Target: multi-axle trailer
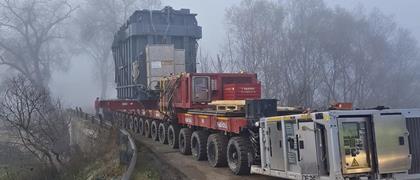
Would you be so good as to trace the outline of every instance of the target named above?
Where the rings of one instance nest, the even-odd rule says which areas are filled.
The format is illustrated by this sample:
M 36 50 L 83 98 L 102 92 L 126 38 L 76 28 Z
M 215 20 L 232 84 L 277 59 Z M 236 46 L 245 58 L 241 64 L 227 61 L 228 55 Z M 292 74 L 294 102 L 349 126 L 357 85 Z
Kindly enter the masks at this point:
M 240 175 L 254 173 L 293 179 L 420 179 L 420 110 L 394 110 L 390 109 L 362 110 L 350 110 L 347 104 L 341 104 L 331 111 L 306 113 L 301 109 L 277 107 L 277 99 L 261 99 L 261 84 L 254 73 L 196 73 L 197 40 L 201 38 L 201 30 L 193 14 L 187 9 L 175 10 L 167 6 L 159 11 L 137 10 L 115 35 L 112 47 L 115 64 L 115 79 L 117 86 L 117 100 L 102 100 L 96 103 L 98 110 L 104 119 L 131 130 L 146 137 L 178 149 L 182 154 L 190 155 L 197 160 L 208 160 L 210 166 L 217 167 L 227 166 L 236 174 Z
M 277 101 L 272 99 L 260 99 L 260 87 L 255 74 L 221 74 L 196 73 L 167 77 L 161 81 L 161 98 L 157 101 L 117 100 L 101 101 L 100 106 L 106 118 L 118 120 L 118 124 L 144 136 L 178 149 L 182 154 L 190 155 L 197 160 L 207 160 L 212 167 L 228 166 L 236 174 L 241 175 L 253 173 L 292 179 L 420 179 L 420 130 L 420 109 L 331 110 L 323 112 L 303 113 L 298 109 L 277 107 Z M 172 89 L 164 89 L 166 84 Z

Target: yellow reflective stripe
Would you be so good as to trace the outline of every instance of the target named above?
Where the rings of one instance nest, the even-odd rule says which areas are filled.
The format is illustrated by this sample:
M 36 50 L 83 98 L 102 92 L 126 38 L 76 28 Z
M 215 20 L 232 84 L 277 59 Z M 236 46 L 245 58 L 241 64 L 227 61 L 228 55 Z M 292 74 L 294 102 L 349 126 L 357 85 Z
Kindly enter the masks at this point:
M 296 119 L 298 119 L 308 120 L 312 119 L 310 114 L 302 114 L 302 116 L 301 114 L 299 118 Z
M 230 118 L 222 117 L 217 117 L 217 120 L 224 120 L 225 121 L 229 119 Z
M 277 116 L 273 117 L 268 117 L 267 120 L 268 122 L 273 121 L 283 121 L 292 120 L 292 116 Z

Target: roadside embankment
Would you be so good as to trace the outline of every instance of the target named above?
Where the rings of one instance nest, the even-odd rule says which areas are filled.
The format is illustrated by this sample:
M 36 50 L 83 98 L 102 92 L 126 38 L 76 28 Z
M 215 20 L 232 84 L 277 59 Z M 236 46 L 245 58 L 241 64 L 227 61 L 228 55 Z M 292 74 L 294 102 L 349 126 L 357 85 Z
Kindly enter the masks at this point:
M 74 114 L 70 126 L 70 140 L 72 149 L 72 153 L 69 164 L 70 168 L 66 170 L 62 178 L 63 179 L 119 179 L 125 170 L 125 165 L 121 165 L 119 157 L 120 155 L 118 142 L 119 134 L 118 130 L 110 127 L 105 127 Z

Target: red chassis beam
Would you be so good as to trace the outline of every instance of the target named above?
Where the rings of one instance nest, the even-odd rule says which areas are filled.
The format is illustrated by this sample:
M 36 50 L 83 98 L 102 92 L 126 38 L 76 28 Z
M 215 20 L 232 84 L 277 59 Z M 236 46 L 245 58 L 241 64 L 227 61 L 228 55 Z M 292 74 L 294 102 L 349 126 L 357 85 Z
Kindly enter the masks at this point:
M 184 124 L 190 126 L 195 126 L 202 127 L 210 129 L 218 130 L 227 132 L 231 132 L 239 134 L 243 128 L 247 126 L 248 122 L 246 118 L 242 117 L 222 117 L 214 115 L 205 115 L 195 114 L 182 113 L 178 114 L 178 123 L 180 124 Z
M 244 117 L 223 117 L 215 115 L 204 115 L 198 114 L 180 113 L 176 115 L 178 119 L 178 124 L 192 126 L 200 127 L 227 132 L 230 132 L 239 134 L 243 128 L 245 128 L 248 124 L 248 120 Z M 133 100 L 103 100 L 99 102 L 99 108 L 112 112 L 122 112 L 135 115 L 141 116 L 152 119 L 159 120 L 163 120 L 164 116 L 163 114 L 159 112 L 156 101 L 147 101 L 141 102 Z
M 99 108 L 101 108 L 108 111 L 115 112 L 126 112 L 132 114 L 144 115 L 146 109 L 158 109 L 158 102 L 156 101 L 151 100 L 147 101 L 141 101 L 141 102 L 134 100 L 100 100 L 99 103 Z

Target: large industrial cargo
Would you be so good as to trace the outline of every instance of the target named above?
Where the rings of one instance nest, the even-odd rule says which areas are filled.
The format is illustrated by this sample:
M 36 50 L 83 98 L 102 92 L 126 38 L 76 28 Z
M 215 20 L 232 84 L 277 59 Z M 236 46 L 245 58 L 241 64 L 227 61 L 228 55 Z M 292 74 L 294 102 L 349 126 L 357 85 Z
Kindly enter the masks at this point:
M 202 35 L 202 31 L 195 18 L 196 14 L 191 14 L 188 9 L 175 10 L 170 7 L 166 7 L 161 10 L 146 10 L 136 11 L 120 29 L 115 35 L 112 47 L 113 56 L 115 64 L 115 80 L 117 87 L 117 97 L 120 99 L 134 99 L 141 100 L 156 99 L 151 90 L 156 85 L 150 84 L 151 78 L 151 73 L 155 73 L 154 70 L 148 72 L 147 63 L 147 57 L 146 46 L 157 44 L 167 44 L 169 49 L 172 45 L 176 56 L 185 57 L 179 65 L 183 66 L 182 70 L 186 72 L 196 72 L 196 65 L 197 41 Z M 152 65 L 159 65 L 157 63 L 149 63 Z
M 158 89 L 160 79 L 163 77 L 176 74 L 180 74 L 186 71 L 185 62 L 185 50 L 181 49 L 175 49 L 173 44 L 160 44 L 158 45 L 147 45 L 146 48 L 147 75 L 147 84 L 150 90 L 154 90 Z

